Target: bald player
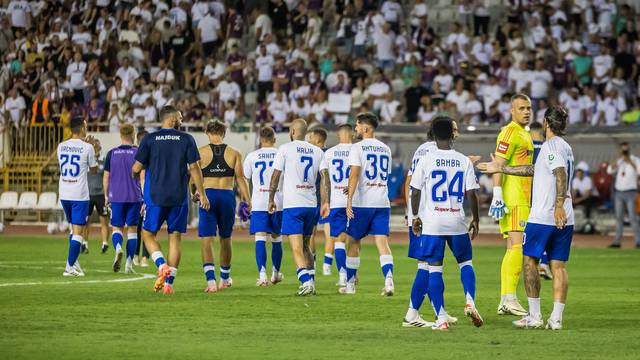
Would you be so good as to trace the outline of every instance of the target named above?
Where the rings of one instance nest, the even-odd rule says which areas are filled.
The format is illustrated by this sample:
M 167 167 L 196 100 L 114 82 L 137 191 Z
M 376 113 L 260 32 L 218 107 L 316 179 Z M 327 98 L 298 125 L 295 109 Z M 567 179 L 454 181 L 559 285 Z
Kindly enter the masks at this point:
M 323 150 L 305 141 L 305 137 L 307 133 L 307 122 L 303 119 L 296 119 L 291 124 L 289 130 L 290 142 L 279 147 L 273 166 L 273 172 L 270 184 L 268 213 L 274 214 L 277 209 L 275 198 L 279 185 L 280 177 L 283 177 L 282 190 L 283 194 L 282 235 L 287 236 L 291 245 L 294 259 L 297 269 L 297 276 L 301 284 L 296 294 L 300 296 L 314 295 L 316 291 L 312 252 L 310 246 L 310 239 L 317 221 L 316 179 L 320 173 L 321 179 L 321 203 L 320 216 L 326 218 L 329 214 L 329 194 L 330 186 L 327 170 L 320 171 L 320 164 L 323 158 Z

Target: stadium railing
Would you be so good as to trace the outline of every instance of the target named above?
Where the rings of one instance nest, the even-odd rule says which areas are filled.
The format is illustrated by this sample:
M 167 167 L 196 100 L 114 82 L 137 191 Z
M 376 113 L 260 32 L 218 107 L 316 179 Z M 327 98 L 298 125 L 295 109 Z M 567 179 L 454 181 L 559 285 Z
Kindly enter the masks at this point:
M 2 174 L 3 190 L 33 191 L 40 192 L 55 181 L 55 170 L 48 168 L 55 165 L 54 161 L 58 144 L 62 139 L 63 132 L 62 127 L 55 125 L 43 125 L 41 126 L 30 126 L 10 127 L 6 129 L 4 138 L 7 143 L 4 160 L 4 166 L 0 170 Z M 47 172 L 52 173 L 54 176 L 45 176 Z

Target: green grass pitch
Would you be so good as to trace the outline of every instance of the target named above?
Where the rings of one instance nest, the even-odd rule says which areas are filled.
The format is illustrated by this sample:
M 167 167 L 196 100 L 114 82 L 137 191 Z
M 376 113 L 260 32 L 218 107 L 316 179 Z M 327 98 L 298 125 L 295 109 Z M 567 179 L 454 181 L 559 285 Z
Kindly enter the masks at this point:
M 458 268 L 449 254 L 445 261 L 445 305 L 452 315 L 460 317 L 460 323 L 447 332 L 401 328 L 401 321 L 408 305 L 410 288 L 416 269 L 415 262 L 406 257 L 406 246 L 394 246 L 396 295 L 386 299 L 379 295 L 383 283 L 376 250 L 371 244 L 363 247 L 358 294 L 349 297 L 337 295 L 335 277 L 317 276 L 318 296 L 299 298 L 293 295 L 298 286 L 289 248 L 285 243 L 283 267 L 286 281 L 274 287 L 257 288 L 253 242 L 234 243 L 233 288 L 214 294 L 205 294 L 198 241 L 184 241 L 182 262 L 175 284 L 176 293 L 171 298 L 152 292 L 152 279 L 128 282 L 106 282 L 136 276 L 110 273 L 113 249 L 106 255 L 99 254 L 98 242 L 92 241 L 90 255 L 81 255 L 80 261 L 87 274 L 84 278 L 70 279 L 61 277 L 68 242 L 62 237 L 1 236 L 0 243 L 0 359 L 233 359 L 237 358 L 260 359 L 406 359 L 421 358 L 444 359 L 553 359 L 586 358 L 636 359 L 640 356 L 639 271 L 640 252 L 636 250 L 573 249 L 569 264 L 570 290 L 564 317 L 564 330 L 557 332 L 546 330 L 515 330 L 511 325 L 512 317 L 498 317 L 495 312 L 499 295 L 499 266 L 503 253 L 500 247 L 477 246 L 474 261 L 477 277 L 477 305 L 485 320 L 485 326 L 477 329 L 461 314 L 464 303 Z M 546 320 L 551 310 L 551 281 L 543 281 L 542 308 Z M 426 300 L 421 313 L 430 319 L 433 312 Z M 526 297 L 521 285 L 519 298 L 526 305 Z M 154 273 L 156 268 L 152 266 L 139 271 Z M 51 284 L 69 281 L 73 284 Z

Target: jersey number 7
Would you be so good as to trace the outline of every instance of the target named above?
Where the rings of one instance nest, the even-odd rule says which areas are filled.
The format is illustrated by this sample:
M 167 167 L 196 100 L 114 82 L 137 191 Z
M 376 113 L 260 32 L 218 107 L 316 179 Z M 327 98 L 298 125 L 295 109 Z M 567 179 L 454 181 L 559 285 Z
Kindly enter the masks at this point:
M 313 163 L 313 157 L 303 156 L 300 158 L 300 162 L 303 163 L 307 163 L 304 169 L 303 177 L 303 181 L 308 183 L 308 179 L 309 171 Z

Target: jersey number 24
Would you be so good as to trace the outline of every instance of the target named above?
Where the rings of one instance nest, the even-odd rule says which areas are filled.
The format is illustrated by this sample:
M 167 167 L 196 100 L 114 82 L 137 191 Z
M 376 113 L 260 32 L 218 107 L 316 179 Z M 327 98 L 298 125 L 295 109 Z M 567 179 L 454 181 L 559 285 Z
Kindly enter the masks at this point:
M 436 170 L 431 173 L 431 178 L 436 181 L 431 190 L 431 194 L 433 202 L 442 202 L 447 201 L 448 197 L 458 197 L 457 202 L 462 202 L 464 197 L 463 186 L 463 172 L 459 171 L 455 173 L 450 182 L 447 181 L 447 172 L 442 170 Z M 445 189 L 440 190 L 443 186 L 445 185 Z M 448 182 L 448 189 L 446 186 Z

